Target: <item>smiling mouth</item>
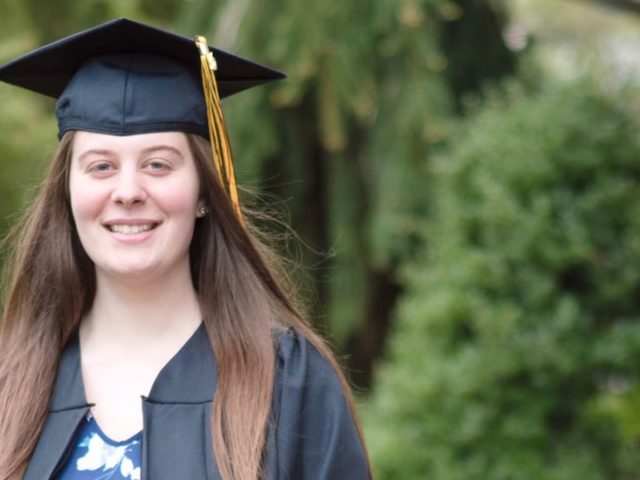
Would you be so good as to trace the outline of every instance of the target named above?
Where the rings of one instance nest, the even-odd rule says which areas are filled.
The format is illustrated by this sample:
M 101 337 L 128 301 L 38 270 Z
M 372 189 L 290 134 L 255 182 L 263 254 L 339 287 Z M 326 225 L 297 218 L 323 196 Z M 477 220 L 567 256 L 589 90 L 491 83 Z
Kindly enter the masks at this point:
M 108 225 L 107 227 L 111 232 L 120 234 L 129 235 L 133 235 L 138 234 L 149 231 L 155 228 L 159 224 L 150 224 L 128 225 L 121 224 L 123 225 L 113 224 L 115 225 Z

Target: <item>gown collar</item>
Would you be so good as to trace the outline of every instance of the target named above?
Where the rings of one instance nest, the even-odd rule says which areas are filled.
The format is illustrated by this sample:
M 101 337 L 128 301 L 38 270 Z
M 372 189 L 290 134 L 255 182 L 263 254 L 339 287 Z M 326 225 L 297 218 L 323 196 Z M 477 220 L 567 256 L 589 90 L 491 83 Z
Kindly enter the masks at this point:
M 144 400 L 155 403 L 199 403 L 211 401 L 215 390 L 216 374 L 216 363 L 205 325 L 202 323 L 181 348 L 160 371 L 153 384 L 149 394 Z M 92 406 L 87 402 L 82 375 L 79 336 L 77 332 L 71 338 L 60 357 L 60 364 L 50 408 L 52 412 Z

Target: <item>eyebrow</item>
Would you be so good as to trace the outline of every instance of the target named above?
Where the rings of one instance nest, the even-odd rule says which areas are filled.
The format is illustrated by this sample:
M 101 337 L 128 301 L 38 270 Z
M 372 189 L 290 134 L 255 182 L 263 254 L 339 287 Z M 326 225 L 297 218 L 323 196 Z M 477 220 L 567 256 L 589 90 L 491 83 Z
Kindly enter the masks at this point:
M 109 150 L 103 149 L 92 149 L 85 151 L 80 155 L 78 157 L 78 161 L 81 162 L 88 156 L 93 154 L 97 155 L 101 155 L 112 156 L 113 152 Z
M 154 152 L 164 150 L 170 151 L 181 159 L 183 159 L 183 155 L 181 151 L 174 147 L 169 145 L 159 145 L 155 146 L 149 147 L 141 151 L 142 154 L 147 155 Z
M 148 155 L 156 152 L 165 150 L 170 152 L 178 156 L 181 160 L 184 158 L 182 152 L 176 148 L 169 145 L 157 145 L 146 148 L 141 151 L 141 155 Z M 78 161 L 82 162 L 86 157 L 93 154 L 98 155 L 113 156 L 114 154 L 113 150 L 103 149 L 90 149 L 85 151 L 78 157 Z

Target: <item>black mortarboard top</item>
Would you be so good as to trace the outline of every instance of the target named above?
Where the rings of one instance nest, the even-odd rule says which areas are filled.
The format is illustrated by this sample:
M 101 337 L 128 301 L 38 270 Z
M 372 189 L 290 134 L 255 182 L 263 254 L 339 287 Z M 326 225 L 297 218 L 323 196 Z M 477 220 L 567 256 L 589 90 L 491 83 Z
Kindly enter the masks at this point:
M 242 220 L 232 158 L 219 99 L 252 87 L 285 77 L 282 73 L 209 46 L 203 37 L 189 38 L 126 19 L 116 19 L 42 47 L 0 67 L 0 80 L 59 99 L 56 106 L 60 138 L 66 131 L 79 130 L 118 135 L 171 131 L 193 132 L 211 140 L 214 164 L 240 219 Z
M 194 39 L 165 31 L 127 19 L 116 19 L 44 46 L 0 67 L 0 80 L 59 99 L 56 110 L 60 137 L 66 130 L 84 130 L 119 135 L 175 130 L 196 133 L 208 138 L 207 113 L 201 80 L 201 60 Z M 217 64 L 216 78 L 221 98 L 270 81 L 285 78 L 282 73 L 220 50 L 210 47 Z

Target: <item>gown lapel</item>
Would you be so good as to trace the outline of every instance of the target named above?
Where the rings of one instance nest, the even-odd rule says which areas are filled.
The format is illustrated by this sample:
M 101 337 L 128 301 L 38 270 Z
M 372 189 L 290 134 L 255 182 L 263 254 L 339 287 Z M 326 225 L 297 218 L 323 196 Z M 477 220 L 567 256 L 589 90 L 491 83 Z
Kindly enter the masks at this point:
M 57 468 L 61 467 L 70 448 L 79 425 L 91 406 L 86 400 L 81 373 L 79 344 L 77 335 L 70 340 L 68 345 L 62 353 L 49 412 L 47 420 L 23 480 L 40 480 L 53 478 Z
M 212 444 L 210 431 L 211 419 L 211 405 L 216 385 L 216 362 L 205 327 L 201 325 L 197 331 L 176 355 L 161 371 L 153 385 L 148 397 L 142 397 L 143 407 L 144 428 L 142 480 L 173 480 L 180 478 L 211 480 L 220 480 L 220 475 L 212 459 Z

